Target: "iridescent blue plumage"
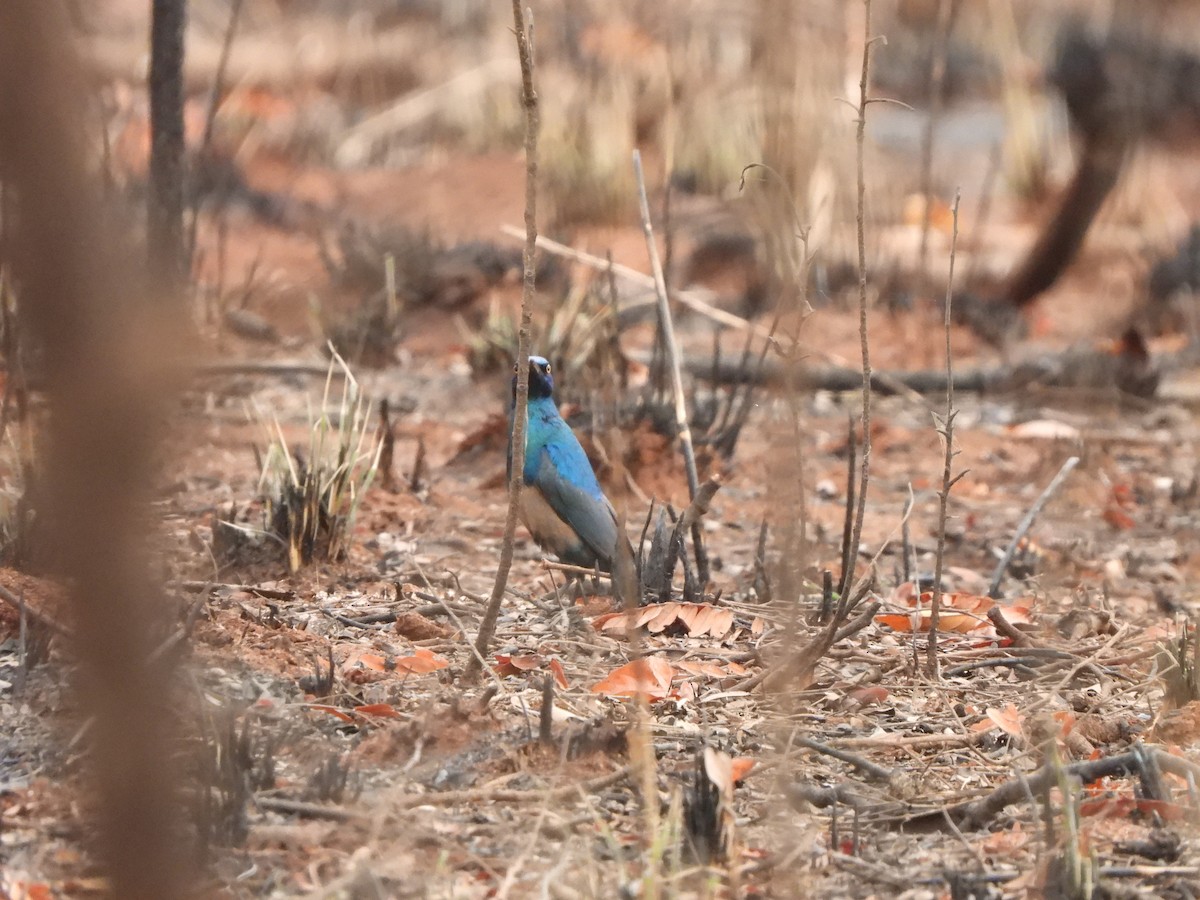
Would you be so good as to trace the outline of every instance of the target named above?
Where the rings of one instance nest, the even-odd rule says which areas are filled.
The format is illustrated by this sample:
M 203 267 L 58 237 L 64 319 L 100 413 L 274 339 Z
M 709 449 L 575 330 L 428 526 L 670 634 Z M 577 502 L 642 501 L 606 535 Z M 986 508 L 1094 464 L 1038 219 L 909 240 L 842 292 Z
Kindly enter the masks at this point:
M 555 554 L 564 562 L 591 568 L 598 564 L 602 570 L 611 571 L 618 538 L 617 518 L 611 504 L 605 496 L 584 451 L 570 428 L 559 413 L 554 398 L 550 363 L 542 357 L 530 356 L 528 419 L 521 511 L 522 520 L 539 545 Z M 512 461 L 512 418 L 510 405 L 509 448 L 508 458 L 510 474 Z M 513 398 L 515 403 L 515 377 L 513 378 Z

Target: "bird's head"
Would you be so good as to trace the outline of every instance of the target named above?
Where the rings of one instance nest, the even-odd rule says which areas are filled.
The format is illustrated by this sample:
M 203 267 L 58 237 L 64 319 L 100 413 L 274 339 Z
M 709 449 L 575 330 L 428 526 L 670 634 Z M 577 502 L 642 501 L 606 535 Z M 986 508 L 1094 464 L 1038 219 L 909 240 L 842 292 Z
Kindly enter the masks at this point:
M 529 356 L 529 382 L 528 395 L 530 400 L 549 398 L 553 396 L 553 387 L 552 368 L 550 362 L 541 356 Z M 517 380 L 515 365 L 512 383 L 512 398 L 515 403 Z

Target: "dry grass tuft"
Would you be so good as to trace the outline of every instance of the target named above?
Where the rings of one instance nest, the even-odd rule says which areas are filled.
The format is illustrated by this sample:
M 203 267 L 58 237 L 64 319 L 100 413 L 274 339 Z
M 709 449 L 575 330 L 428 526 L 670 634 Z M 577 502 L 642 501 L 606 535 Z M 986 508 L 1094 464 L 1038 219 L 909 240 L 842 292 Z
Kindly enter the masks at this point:
M 362 498 L 370 487 L 377 469 L 382 445 L 375 438 L 369 403 L 362 395 L 358 384 L 343 359 L 334 350 L 319 415 L 310 424 L 309 444 L 305 456 L 288 445 L 277 419 L 270 419 L 273 435 L 262 469 L 260 483 L 266 502 L 267 529 L 285 546 L 289 570 L 294 572 L 316 560 L 336 561 L 344 557 Z M 331 416 L 327 406 L 334 375 L 339 372 L 344 380 L 342 394 L 337 411 Z

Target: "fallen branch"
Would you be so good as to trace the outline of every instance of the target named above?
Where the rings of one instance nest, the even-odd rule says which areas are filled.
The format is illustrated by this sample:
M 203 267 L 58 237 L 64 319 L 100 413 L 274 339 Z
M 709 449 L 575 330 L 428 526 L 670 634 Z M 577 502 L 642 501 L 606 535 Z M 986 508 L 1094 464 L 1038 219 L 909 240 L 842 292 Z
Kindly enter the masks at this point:
M 390 806 L 397 810 L 429 805 L 438 806 L 461 804 L 544 802 L 548 800 L 561 800 L 582 794 L 587 795 L 619 783 L 627 778 L 632 771 L 628 766 L 617 771 L 582 782 L 546 790 L 499 790 L 486 788 L 439 792 L 398 797 Z
M 945 817 L 942 808 L 907 820 L 907 824 L 944 825 L 946 816 L 956 825 L 965 830 L 974 830 L 980 828 L 1009 805 L 1025 802 L 1030 793 L 1037 795 L 1058 784 L 1061 775 L 1077 778 L 1086 785 L 1103 778 L 1140 774 L 1147 763 L 1154 764 L 1163 770 L 1183 777 L 1200 778 L 1200 766 L 1156 748 L 1140 748 L 1105 758 L 1074 763 L 1063 766 L 1044 765 L 1034 773 L 1010 779 L 982 798 L 945 808 Z
M 60 635 L 71 636 L 71 631 L 67 627 L 58 623 L 48 614 L 32 607 L 24 600 L 23 596 L 17 594 L 0 585 L 0 599 L 12 606 L 19 614 L 27 616 L 43 626 Z
M 1157 356 L 1152 362 L 1138 363 L 1095 346 L 1073 347 L 1061 352 L 1018 359 L 1008 364 L 954 372 L 955 391 L 986 395 L 1009 394 L 1020 391 L 1061 389 L 1078 393 L 1092 391 L 1124 401 L 1144 400 L 1156 394 L 1149 384 L 1138 384 L 1134 376 L 1139 371 L 1163 373 L 1188 368 L 1200 354 L 1191 349 Z M 790 378 L 798 377 L 799 388 L 846 392 L 862 387 L 862 371 L 818 347 L 800 347 L 799 353 L 827 361 L 828 366 L 792 374 L 787 361 L 769 357 L 760 368 L 743 367 L 736 361 L 697 355 L 689 360 L 686 371 L 696 378 L 719 384 L 767 384 L 784 387 Z M 946 394 L 947 380 L 945 370 L 871 371 L 871 387 L 883 394 L 916 397 L 929 394 Z M 1157 395 L 1175 397 L 1184 402 L 1194 402 L 1194 397 L 1169 382 Z M 647 354 L 629 354 L 632 359 L 646 363 Z
M 485 91 L 499 85 L 510 86 L 521 81 L 521 70 L 516 61 L 508 57 L 497 57 L 433 86 L 405 94 L 385 108 L 365 118 L 348 129 L 342 137 L 334 155 L 336 161 L 343 169 L 363 166 L 376 157 L 380 148 L 404 132 L 425 122 L 443 111 L 451 104 L 461 105 L 478 102 L 477 97 Z
M 893 770 L 884 767 L 863 758 L 846 750 L 834 747 L 797 735 L 794 740 L 796 744 L 818 753 L 834 758 L 862 771 L 870 778 L 885 782 L 889 781 L 893 774 Z
M 364 820 L 369 817 L 366 813 L 338 806 L 325 805 L 277 797 L 260 797 L 255 797 L 255 804 L 262 810 L 300 816 L 306 818 L 323 819 L 342 821 Z
M 911 880 L 898 874 L 892 869 L 857 856 L 835 851 L 831 855 L 831 859 L 838 867 L 852 872 L 859 878 L 883 884 L 897 891 L 906 891 L 912 887 Z
M 296 598 L 296 592 L 292 590 L 267 588 L 248 584 L 225 583 L 194 580 L 186 580 L 172 583 L 169 586 L 188 593 L 201 593 L 222 590 L 252 593 L 267 599 L 291 600 Z
M 999 635 L 1008 639 L 1014 647 L 1023 648 L 1038 647 L 1037 643 L 1032 637 L 1018 629 L 1004 617 L 1002 609 L 998 606 L 994 606 L 987 611 L 987 617 Z
M 861 738 L 851 738 L 840 740 L 837 745 L 842 748 L 864 749 L 873 748 L 894 748 L 965 747 L 981 742 L 986 732 L 965 734 L 905 735 L 879 735 Z
M 944 677 L 954 677 L 985 668 L 1001 667 L 1015 669 L 1021 674 L 1030 675 L 1034 674 L 1033 667 L 1044 665 L 1047 661 L 1044 657 L 1024 656 L 986 659 L 957 665 L 946 669 L 942 673 Z
M 622 278 L 650 291 L 656 290 L 654 278 L 628 266 L 580 251 L 540 235 L 537 239 L 537 247 L 545 252 L 575 261 L 587 266 Z M 669 293 L 670 298 L 717 323 L 741 331 L 748 332 L 773 344 L 777 342 L 768 329 L 707 303 L 694 292 L 672 289 Z M 507 225 L 501 225 L 501 232 L 511 237 L 524 237 L 523 231 Z M 648 309 L 655 304 L 646 304 Z

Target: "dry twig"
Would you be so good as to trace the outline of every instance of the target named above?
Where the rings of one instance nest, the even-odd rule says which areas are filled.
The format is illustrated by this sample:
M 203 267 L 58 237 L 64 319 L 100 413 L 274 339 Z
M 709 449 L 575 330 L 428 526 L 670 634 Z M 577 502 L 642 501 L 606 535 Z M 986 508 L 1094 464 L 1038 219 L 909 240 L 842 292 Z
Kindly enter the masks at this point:
M 1107 777 L 1116 777 L 1140 773 L 1151 761 L 1163 770 L 1187 778 L 1200 776 L 1200 766 L 1158 749 L 1139 746 L 1131 751 L 1099 759 L 1058 766 L 1048 763 L 1032 774 L 1008 780 L 982 798 L 950 807 L 946 812 L 955 823 L 964 829 L 969 830 L 981 827 L 1006 807 L 1024 800 L 1029 792 L 1037 794 L 1059 783 L 1060 774 L 1081 780 L 1085 784 Z M 940 809 L 931 825 L 944 818 Z
M 953 226 L 944 314 L 945 355 L 946 367 L 946 401 L 945 412 L 939 430 L 944 446 L 942 484 L 939 493 L 939 512 L 935 569 L 931 614 L 927 648 L 927 670 L 932 677 L 937 675 L 937 639 L 943 591 L 942 586 L 949 493 L 952 487 L 966 472 L 961 472 L 956 476 L 952 474 L 952 463 L 956 452 L 954 448 L 954 423 L 957 413 L 954 403 L 954 385 L 951 337 L 951 311 L 958 232 L 958 214 L 961 192 L 957 190 L 952 211 Z M 943 6 L 949 1 L 943 0 Z
M 536 216 L 539 117 L 538 100 L 534 82 L 533 31 L 532 12 L 528 24 L 523 20 L 521 0 L 512 0 L 515 33 L 522 72 L 522 100 L 525 112 L 526 189 L 525 194 L 525 246 L 523 254 L 523 284 L 520 325 L 518 335 L 517 383 L 512 428 L 512 460 L 509 487 L 509 500 L 499 563 L 492 593 L 480 624 L 473 657 L 468 663 L 466 674 L 470 677 L 477 676 L 494 634 L 512 563 L 526 448 L 530 328 L 535 287 L 537 227 Z
M 695 500 L 700 489 L 680 364 L 681 354 L 676 338 L 663 269 L 654 236 L 639 150 L 633 152 L 633 162 L 639 195 L 640 213 L 657 296 L 660 327 L 671 376 L 676 428 L 684 461 L 690 499 Z M 698 568 L 698 579 L 702 587 L 709 580 L 703 547 L 703 538 L 698 519 L 691 527 Z
M 547 790 L 511 790 L 484 788 L 453 791 L 434 792 L 399 797 L 388 807 L 396 811 L 425 805 L 438 806 L 465 804 L 541 802 L 550 799 L 564 800 L 577 796 L 591 794 L 617 784 L 629 777 L 631 768 L 625 768 L 578 783 L 573 783 Z
M 869 101 L 867 96 L 870 70 L 870 52 L 875 39 L 871 34 L 871 0 L 864 0 L 864 39 L 856 125 L 856 224 L 858 264 L 860 346 L 862 363 L 862 429 L 863 433 L 857 505 L 851 539 L 849 557 L 852 562 L 857 559 L 863 525 L 869 480 L 872 448 L 871 428 L 872 372 L 870 365 L 865 227 L 865 172 L 864 167 L 866 114 Z M 848 586 L 852 578 L 843 574 L 843 583 Z
M 924 201 L 918 258 L 918 270 L 923 283 L 927 276 L 928 252 L 932 210 L 934 140 L 942 109 L 946 66 L 947 47 L 955 13 L 956 0 L 938 0 L 937 26 L 930 52 L 930 65 L 928 75 L 928 112 L 922 137 L 921 154 L 921 195 Z M 958 205 L 956 197 L 955 212 Z
M 575 261 L 594 269 L 619 277 L 652 291 L 656 288 L 654 278 L 628 266 L 578 250 L 540 235 L 537 239 L 537 247 L 545 252 Z M 753 334 L 773 344 L 777 342 L 768 329 L 707 303 L 693 292 L 673 289 L 668 292 L 671 297 L 690 309 L 721 325 Z M 521 236 L 521 231 L 505 224 L 500 230 L 511 238 Z
M 1079 457 L 1069 457 L 1039 497 L 1022 520 L 995 571 L 989 585 L 988 596 L 994 599 L 998 598 L 1000 584 L 1021 541 L 1031 528 L 1039 514 L 1067 477 L 1080 461 Z
M 232 0 L 230 10 L 213 81 L 210 90 L 201 140 L 195 156 L 200 165 L 206 164 L 211 150 L 217 114 L 220 107 L 225 86 L 227 70 L 244 0 Z M 189 272 L 195 257 L 198 231 L 201 196 L 198 191 L 193 193 L 190 206 L 191 219 L 185 251 Z

